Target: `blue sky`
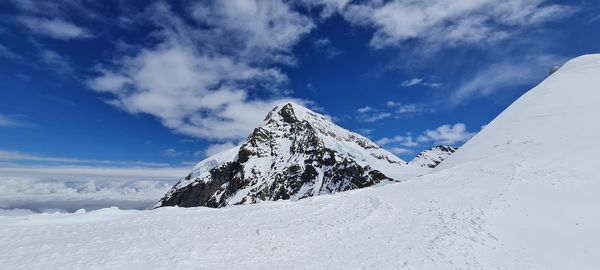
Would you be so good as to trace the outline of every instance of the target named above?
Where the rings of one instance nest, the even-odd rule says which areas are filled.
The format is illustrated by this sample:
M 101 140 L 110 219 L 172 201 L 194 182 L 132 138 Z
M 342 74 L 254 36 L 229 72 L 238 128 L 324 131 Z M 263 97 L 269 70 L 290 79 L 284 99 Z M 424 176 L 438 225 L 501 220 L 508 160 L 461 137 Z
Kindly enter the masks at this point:
M 182 169 L 171 172 L 178 174 L 207 155 L 239 143 L 276 103 L 292 99 L 331 117 L 337 124 L 367 136 L 408 161 L 422 149 L 438 144 L 461 145 L 522 94 L 546 77 L 550 68 L 578 55 L 598 52 L 600 45 L 600 5 L 595 1 L 493 0 L 425 1 L 349 1 L 345 0 L 247 1 L 129 1 L 64 0 L 54 1 L 11 0 L 0 3 L 0 163 L 5 167 L 65 168 L 86 167 L 92 174 L 116 168 Z

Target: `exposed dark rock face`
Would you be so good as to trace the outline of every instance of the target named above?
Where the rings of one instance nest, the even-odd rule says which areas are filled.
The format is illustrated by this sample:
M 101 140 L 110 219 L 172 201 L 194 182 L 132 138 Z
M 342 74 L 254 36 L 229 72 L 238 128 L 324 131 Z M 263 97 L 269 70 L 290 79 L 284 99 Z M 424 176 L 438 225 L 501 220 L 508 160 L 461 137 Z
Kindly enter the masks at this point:
M 459 149 L 457 147 L 440 145 L 435 147 L 425 150 L 416 156 L 409 164 L 423 167 L 432 168 L 436 167 L 443 161 L 449 157 Z
M 160 200 L 157 206 L 173 206 L 190 207 L 197 206 L 220 207 L 238 204 L 245 204 L 284 199 L 296 200 L 317 195 L 344 191 L 372 186 L 383 181 L 393 180 L 377 169 L 397 169 L 405 166 L 405 162 L 376 145 L 369 140 L 355 133 L 350 132 L 330 122 L 324 117 L 296 104 L 289 103 L 275 109 L 268 114 L 262 125 L 255 129 L 236 152 L 230 152 L 229 160 L 217 162 L 216 166 L 207 166 L 209 158 L 196 166 L 207 170 L 196 170 L 178 183 Z

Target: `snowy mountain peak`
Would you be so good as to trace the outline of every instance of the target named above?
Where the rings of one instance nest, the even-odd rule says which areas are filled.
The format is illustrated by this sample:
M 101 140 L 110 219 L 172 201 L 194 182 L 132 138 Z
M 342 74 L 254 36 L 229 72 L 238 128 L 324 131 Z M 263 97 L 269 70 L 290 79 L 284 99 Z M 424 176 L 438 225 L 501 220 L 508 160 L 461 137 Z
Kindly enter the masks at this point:
M 271 119 L 279 119 L 289 123 L 300 121 L 311 121 L 309 120 L 318 121 L 329 121 L 325 116 L 315 113 L 304 107 L 296 103 L 292 102 L 286 102 L 281 104 L 276 107 L 270 112 L 266 115 L 265 121 L 269 121 Z
M 440 145 L 435 147 L 425 150 L 418 154 L 413 160 L 408 163 L 411 165 L 428 168 L 434 168 L 451 155 L 459 149 L 457 147 Z
M 196 165 L 190 174 L 174 186 L 161 200 L 156 206 L 200 206 L 221 207 L 229 205 L 255 203 L 262 201 L 285 199 L 295 200 L 326 193 L 332 193 L 371 186 L 385 180 L 402 180 L 421 172 L 387 151 L 378 146 L 370 140 L 358 134 L 339 127 L 324 116 L 295 103 L 288 102 L 278 106 L 268 113 L 262 124 L 255 129 L 240 146 L 208 158 Z

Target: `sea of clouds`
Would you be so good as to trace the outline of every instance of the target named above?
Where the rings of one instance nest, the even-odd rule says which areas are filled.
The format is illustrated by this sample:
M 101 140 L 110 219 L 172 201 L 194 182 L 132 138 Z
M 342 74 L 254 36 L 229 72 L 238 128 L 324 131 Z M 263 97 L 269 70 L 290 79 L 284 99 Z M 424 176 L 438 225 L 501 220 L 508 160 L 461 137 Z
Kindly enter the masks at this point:
M 31 168 L 7 167 L 9 168 L 0 168 L 0 215 L 16 215 L 34 213 L 74 212 L 81 209 L 92 210 L 109 207 L 117 207 L 121 209 L 150 209 L 178 179 L 185 175 L 186 169 L 174 168 L 93 168 L 88 167 L 50 168 L 41 167 Z

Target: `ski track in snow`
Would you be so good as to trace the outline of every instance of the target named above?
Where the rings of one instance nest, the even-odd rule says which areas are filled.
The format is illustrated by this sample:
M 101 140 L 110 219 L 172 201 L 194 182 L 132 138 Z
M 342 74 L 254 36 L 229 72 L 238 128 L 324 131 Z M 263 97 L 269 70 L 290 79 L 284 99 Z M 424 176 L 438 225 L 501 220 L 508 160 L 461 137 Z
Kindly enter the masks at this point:
M 597 269 L 600 265 L 600 207 L 598 161 L 600 129 L 596 124 L 600 100 L 600 54 L 574 59 L 547 80 L 518 100 L 476 136 L 429 174 L 402 182 L 295 201 L 280 201 L 215 209 L 203 208 L 163 208 L 145 211 L 105 209 L 83 213 L 0 216 L 0 261 L 5 269 Z

